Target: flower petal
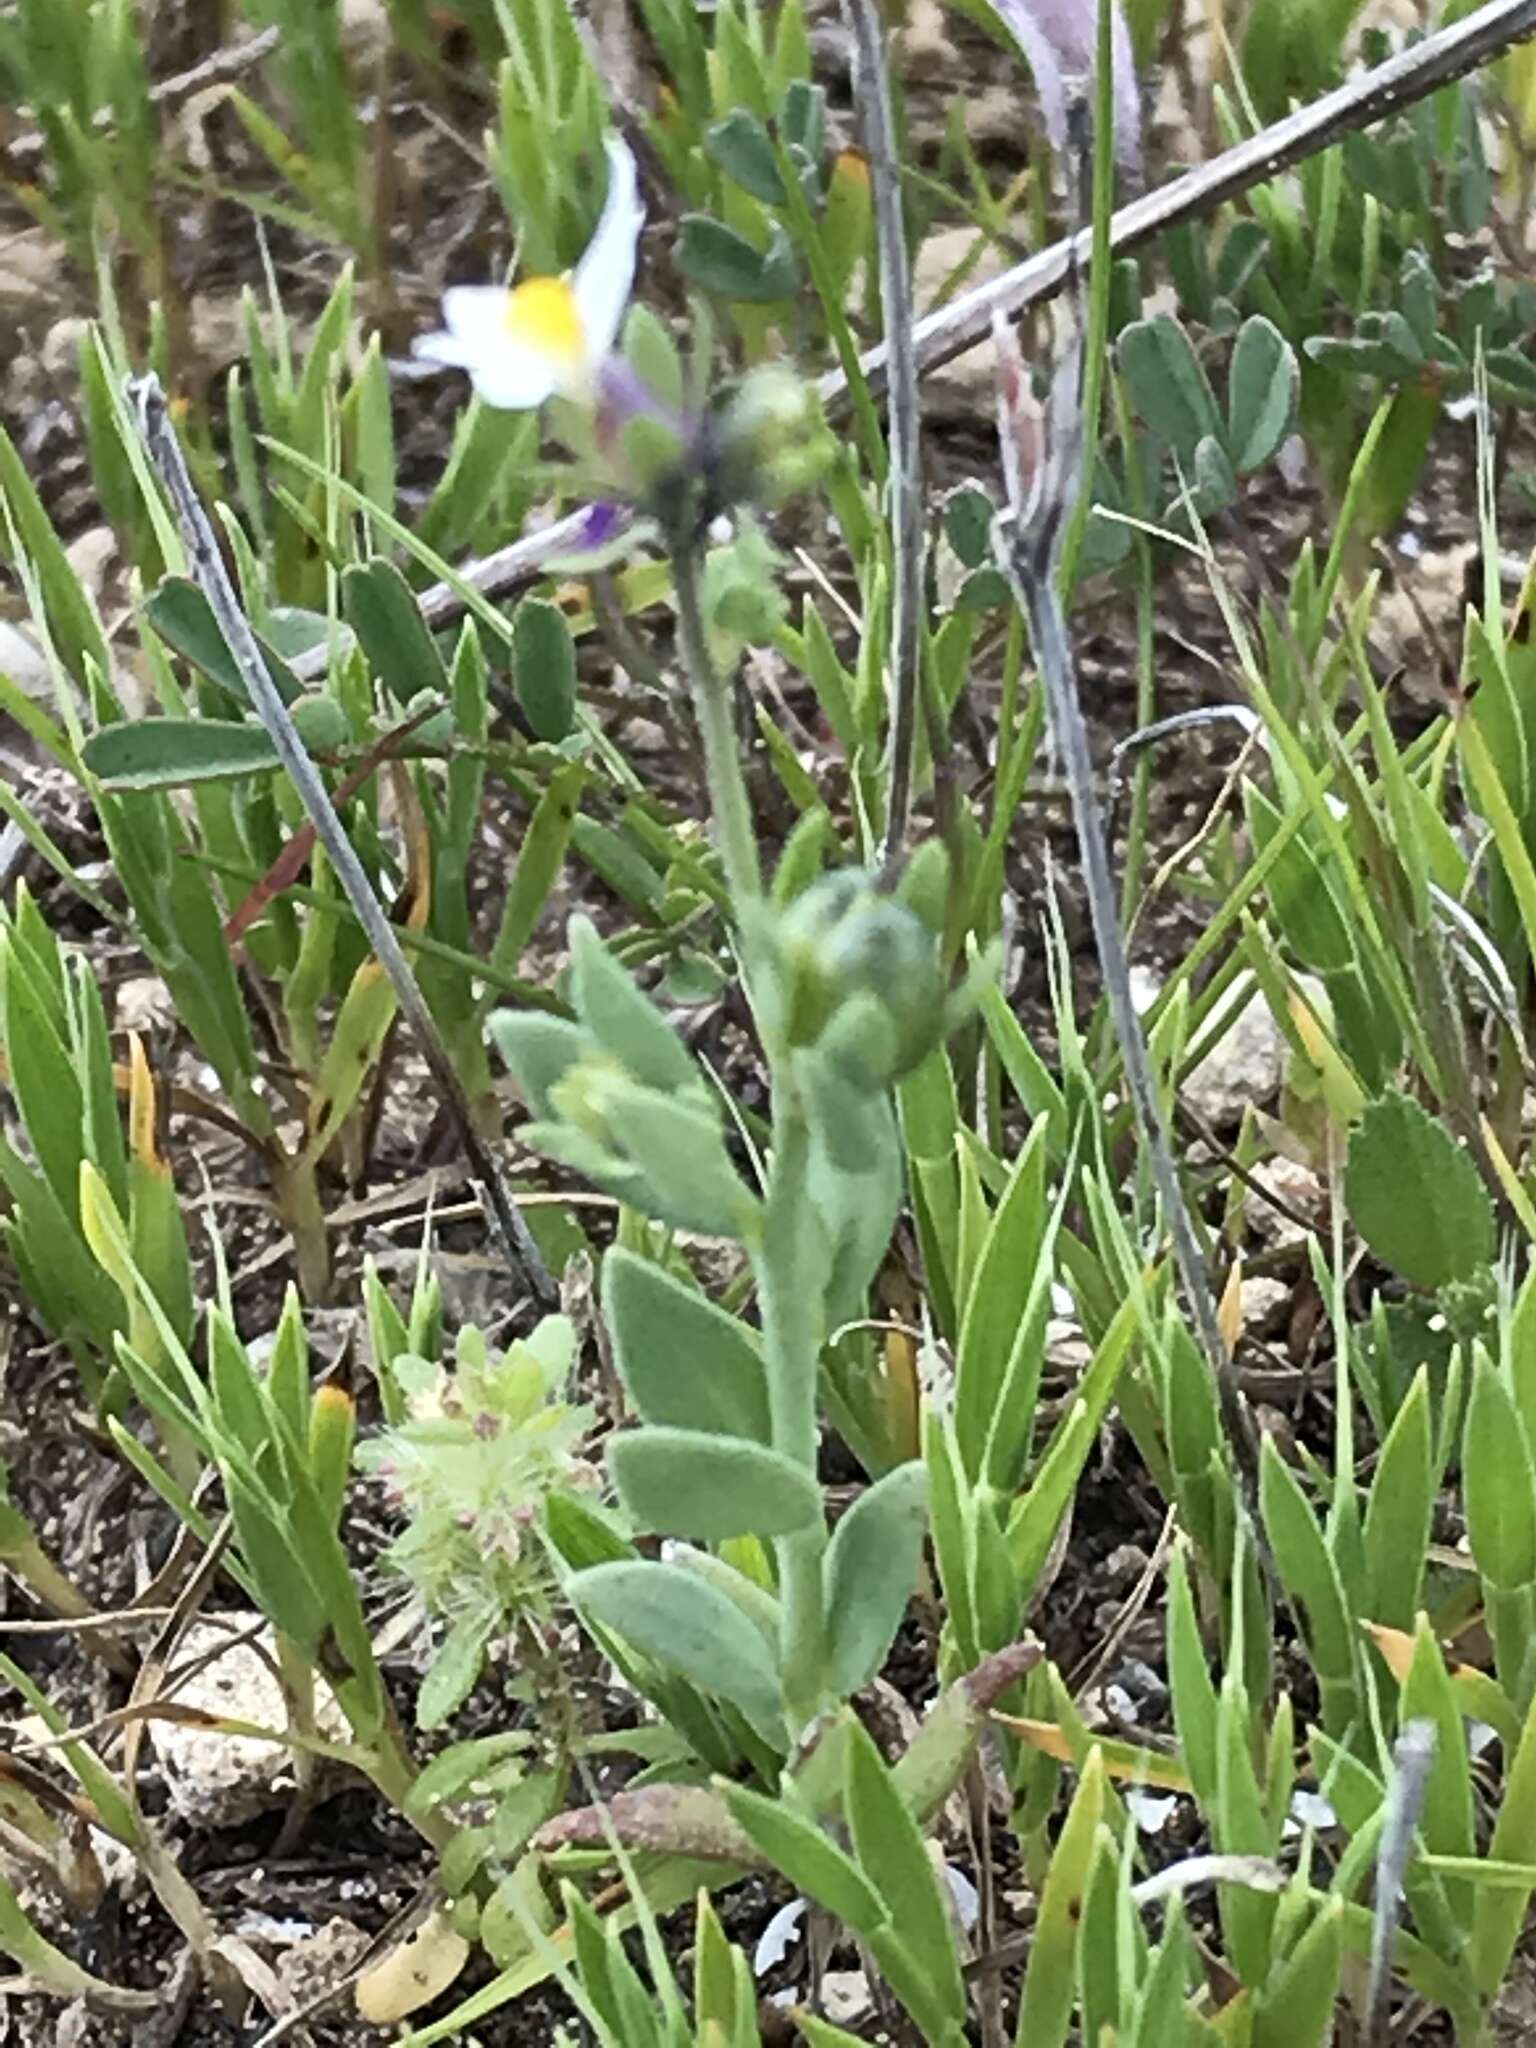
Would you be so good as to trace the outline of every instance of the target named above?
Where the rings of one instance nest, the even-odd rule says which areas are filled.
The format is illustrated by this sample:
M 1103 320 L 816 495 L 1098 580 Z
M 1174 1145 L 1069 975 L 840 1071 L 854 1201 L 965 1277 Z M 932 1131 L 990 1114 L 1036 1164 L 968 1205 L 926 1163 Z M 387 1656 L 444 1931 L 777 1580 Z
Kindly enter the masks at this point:
M 1072 78 L 1092 79 L 1096 67 L 1098 0 L 993 0 L 996 11 L 1021 48 L 1033 75 L 1049 142 L 1056 151 L 1063 150 L 1067 139 L 1067 81 Z M 1115 155 L 1124 168 L 1137 169 L 1141 158 L 1141 109 L 1130 38 L 1121 8 L 1115 4 L 1111 23 Z
M 614 348 L 633 285 L 638 237 L 645 215 L 638 197 L 638 180 L 634 156 L 621 138 L 609 137 L 606 147 L 609 170 L 608 190 L 598 225 L 572 276 L 572 289 L 583 327 L 589 364 L 595 365 Z
M 509 333 L 508 320 L 511 293 L 498 286 L 459 286 L 446 291 L 442 305 L 448 329 L 416 338 L 412 353 L 419 359 L 469 371 L 476 393 L 488 404 L 503 409 L 533 409 L 543 404 L 556 390 L 555 367 L 547 355 L 518 348 Z

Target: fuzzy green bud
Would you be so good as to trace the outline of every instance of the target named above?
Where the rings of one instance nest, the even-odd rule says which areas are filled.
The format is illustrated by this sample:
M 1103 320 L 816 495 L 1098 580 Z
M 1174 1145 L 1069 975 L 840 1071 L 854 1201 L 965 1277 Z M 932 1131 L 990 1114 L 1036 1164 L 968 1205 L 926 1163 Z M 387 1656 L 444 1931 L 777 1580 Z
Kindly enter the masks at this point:
M 843 869 L 807 886 L 781 917 L 777 932 L 786 1037 L 793 1046 L 817 1046 L 850 1083 L 861 1088 L 882 1088 L 918 1063 L 942 1031 L 946 988 L 937 937 L 908 905 L 880 889 L 865 871 Z
M 816 484 L 832 459 L 836 446 L 826 427 L 814 393 L 792 370 L 780 365 L 767 365 L 748 373 L 724 407 L 718 430 L 721 494 L 726 502 L 743 501 L 773 508 Z
M 335 697 L 323 692 L 313 692 L 297 698 L 290 709 L 294 725 L 303 743 L 311 752 L 323 755 L 337 752 L 351 739 L 351 729 L 345 710 Z

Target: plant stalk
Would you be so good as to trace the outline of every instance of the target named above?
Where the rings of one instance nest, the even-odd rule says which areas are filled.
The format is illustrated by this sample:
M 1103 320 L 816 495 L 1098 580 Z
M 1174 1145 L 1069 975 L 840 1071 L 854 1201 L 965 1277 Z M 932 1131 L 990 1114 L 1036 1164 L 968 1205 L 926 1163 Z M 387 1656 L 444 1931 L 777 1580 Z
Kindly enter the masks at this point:
M 760 1300 L 773 1449 L 816 1477 L 818 1448 L 818 1389 L 824 1289 L 818 1284 L 821 1264 L 813 1234 L 815 1218 L 809 1191 L 810 1129 L 797 1089 L 781 1063 L 774 1075 L 773 1156 L 761 1241 L 753 1256 Z M 775 1547 L 783 1621 L 781 1656 L 782 1680 L 792 1736 L 796 1738 L 823 1707 L 826 1656 L 823 1567 L 827 1539 L 825 1524 L 820 1518 L 811 1529 L 777 1539 Z
M 810 1130 L 792 1071 L 792 1053 L 769 1045 L 773 1090 L 772 1153 L 760 1239 L 749 1248 L 759 1294 L 773 1449 L 816 1477 L 818 1450 L 818 1385 L 824 1297 L 809 1188 Z M 709 650 L 700 592 L 700 553 L 697 528 L 683 519 L 670 535 L 681 650 L 703 743 L 710 799 L 727 888 L 741 935 L 749 1000 L 760 933 L 762 886 L 757 847 L 727 689 Z M 791 1731 L 797 1735 L 824 1706 L 825 1632 L 822 1567 L 827 1538 L 824 1523 L 776 1540 L 775 1550 L 783 1615 L 781 1676 Z
M 270 677 L 253 632 L 241 606 L 210 523 L 197 496 L 159 379 L 152 374 L 128 381 L 127 395 L 147 450 L 166 488 L 187 549 L 191 570 L 209 604 L 254 707 L 300 797 L 371 948 L 390 980 L 402 1015 L 411 1027 L 436 1085 L 456 1125 L 486 1217 L 522 1283 L 541 1304 L 554 1305 L 559 1293 L 504 1180 L 499 1163 L 477 1130 L 471 1108 L 398 938 L 342 825 L 324 783 Z
M 1114 213 L 1110 247 L 1116 256 L 1132 253 L 1183 222 L 1210 217 L 1244 192 L 1455 81 L 1536 31 L 1536 0 L 1490 0 L 1474 13 L 1423 38 L 1200 166 L 1136 198 Z M 914 324 L 911 337 L 919 371 L 939 368 L 986 337 L 996 313 L 1016 314 L 1057 294 L 1070 283 L 1089 254 L 1091 231 L 1085 228 L 1037 252 L 999 276 L 971 289 Z M 840 369 L 821 377 L 816 392 L 830 415 L 837 416 L 848 404 L 848 383 Z M 891 373 L 884 341 L 860 359 L 870 390 L 884 391 Z
M 870 171 L 878 250 L 883 335 L 888 375 L 888 514 L 893 556 L 890 682 L 891 756 L 885 828 L 875 865 L 883 867 L 901 857 L 909 826 L 919 705 L 924 563 L 923 510 L 920 474 L 920 410 L 916 358 L 913 346 L 914 313 L 889 72 L 885 56 L 885 29 L 875 0 L 843 0 L 843 16 L 854 44 L 856 86 Z
M 1252 1429 L 1220 1328 L 1214 1294 L 1178 1174 L 1170 1136 L 1139 1015 L 1132 1000 L 1129 963 L 1094 776 L 1092 758 L 1054 561 L 1042 572 L 1031 571 L 1014 548 L 1003 551 L 1010 579 L 1028 620 L 1032 645 L 1049 706 L 1051 729 L 1068 787 L 1096 947 L 1131 1104 L 1144 1142 L 1186 1302 L 1213 1378 L 1224 1427 L 1251 1500 L 1257 1498 L 1258 1458 Z
M 762 893 L 761 875 L 745 777 L 742 770 L 727 680 L 719 675 L 709 647 L 701 599 L 699 538 L 692 526 L 682 523 L 670 536 L 681 652 L 703 745 L 710 800 L 727 888 L 738 921 L 748 929 Z

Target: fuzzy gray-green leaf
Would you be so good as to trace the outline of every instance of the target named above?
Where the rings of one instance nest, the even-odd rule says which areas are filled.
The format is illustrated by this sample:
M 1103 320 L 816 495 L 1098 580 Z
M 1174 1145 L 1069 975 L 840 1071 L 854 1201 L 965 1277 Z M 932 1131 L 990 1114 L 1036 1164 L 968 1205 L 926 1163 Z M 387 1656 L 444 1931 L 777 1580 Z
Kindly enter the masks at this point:
M 825 1572 L 828 1637 L 833 1647 L 835 1691 L 848 1696 L 864 1687 L 884 1663 L 914 1588 L 920 1564 L 927 1517 L 928 1482 L 925 1466 L 915 1461 L 897 1467 L 868 1488 L 838 1524 L 826 1557 Z
M 766 1445 L 770 1435 L 767 1393 L 759 1347 L 747 1326 L 680 1282 L 658 1264 L 616 1245 L 603 1260 L 603 1300 L 617 1366 L 632 1401 L 646 1422 L 755 1440 Z

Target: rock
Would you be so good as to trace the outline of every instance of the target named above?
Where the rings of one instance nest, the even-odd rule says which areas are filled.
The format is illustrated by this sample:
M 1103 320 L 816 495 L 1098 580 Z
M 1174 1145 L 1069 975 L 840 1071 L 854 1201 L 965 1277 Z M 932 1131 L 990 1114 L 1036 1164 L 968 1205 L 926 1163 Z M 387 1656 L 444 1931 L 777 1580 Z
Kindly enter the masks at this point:
M 116 1023 L 120 1030 L 136 1032 L 145 1036 L 172 1029 L 176 1020 L 176 1005 L 165 982 L 157 975 L 128 976 L 120 985 L 117 992 Z
M 51 672 L 45 656 L 31 635 L 14 624 L 0 620 L 0 670 L 26 697 L 52 711 L 54 703 L 54 686 Z
M 370 1944 L 368 1935 L 351 1921 L 337 1915 L 285 1948 L 277 1960 L 275 1972 L 284 2011 L 296 2011 L 331 1993 L 348 1976 Z
M 51 324 L 38 353 L 42 368 L 55 383 L 78 378 L 82 343 L 90 330 L 91 323 L 81 315 L 68 315 Z
M 1243 1280 L 1240 1285 L 1241 1319 L 1244 1329 L 1259 1329 L 1290 1302 L 1293 1289 L 1285 1282 L 1274 1278 L 1256 1277 Z
M 1281 1155 L 1255 1166 L 1250 1178 L 1262 1188 L 1271 1190 L 1289 1209 L 1311 1220 L 1319 1228 L 1324 1217 L 1325 1199 L 1322 1183 L 1312 1170 Z M 1264 1244 L 1275 1248 L 1301 1243 L 1306 1233 L 1300 1224 L 1267 1201 L 1251 1186 L 1244 1196 L 1244 1217 L 1249 1227 Z
M 830 2022 L 845 2028 L 864 2018 L 872 2009 L 872 1998 L 867 1975 L 861 1970 L 826 1971 L 821 1980 L 822 2009 Z
M 1180 1093 L 1189 1107 L 1215 1128 L 1237 1124 L 1248 1105 L 1259 1106 L 1277 1094 L 1284 1077 L 1287 1043 L 1262 994 L 1256 992 L 1216 1045 L 1185 1080 Z
M 232 1827 L 290 1802 L 295 1790 L 294 1755 L 280 1743 L 195 1725 L 151 1720 L 147 1729 L 163 1770 L 172 1809 L 190 1826 L 203 1829 Z M 229 1614 L 217 1625 L 208 1621 L 195 1622 L 180 1639 L 176 1663 L 209 1659 L 173 1692 L 176 1703 L 214 1717 L 235 1718 L 282 1730 L 288 1723 L 287 1706 L 276 1673 L 273 1631 L 268 1627 L 251 1640 L 236 1640 L 245 1630 L 261 1622 L 257 1615 Z M 318 1732 L 329 1740 L 347 1741 L 351 1731 L 328 1685 L 317 1682 L 315 1707 Z
M 57 306 L 60 289 L 61 256 L 59 246 L 39 229 L 7 237 L 0 252 L 0 309 L 12 316 L 24 315 L 45 306 Z
M 117 538 L 110 526 L 98 525 L 85 530 L 68 545 L 66 553 L 71 567 L 99 612 L 108 610 L 108 587 L 118 569 L 120 559 Z
M 973 226 L 944 227 L 930 234 L 921 245 L 913 269 L 914 302 L 919 318 L 980 284 L 993 279 L 1009 267 L 1010 258 L 997 244 L 979 236 Z M 969 413 L 979 407 L 989 429 L 994 410 L 995 348 L 989 337 L 961 354 L 924 379 L 924 408 L 927 413 L 958 410 Z M 980 241 L 981 247 L 958 285 L 945 292 L 949 280 L 968 260 Z
M 389 10 L 382 0 L 341 0 L 339 12 L 342 36 L 349 53 L 354 58 L 368 55 L 388 47 L 391 37 Z

